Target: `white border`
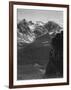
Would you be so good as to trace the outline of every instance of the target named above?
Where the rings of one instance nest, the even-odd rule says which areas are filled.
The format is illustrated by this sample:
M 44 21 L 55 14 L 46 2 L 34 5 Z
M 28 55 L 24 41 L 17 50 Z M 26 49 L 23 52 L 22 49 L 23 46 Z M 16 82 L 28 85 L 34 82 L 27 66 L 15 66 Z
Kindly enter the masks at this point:
M 13 53 L 13 63 L 14 67 L 13 72 L 13 78 L 14 76 L 13 80 L 13 84 L 16 85 L 21 85 L 36 84 L 41 84 L 48 83 L 46 84 L 51 83 L 56 83 L 67 82 L 67 8 L 62 8 L 58 7 L 60 8 L 56 7 L 46 7 L 40 6 L 42 7 L 38 6 L 32 6 L 22 5 L 24 6 L 20 5 L 14 5 L 13 8 L 14 12 L 13 10 L 13 18 L 14 16 L 13 21 L 13 29 L 14 33 L 13 31 L 14 38 L 13 43 L 14 48 Z M 64 47 L 63 45 L 64 50 L 63 53 L 64 51 L 63 55 L 64 53 L 63 58 L 64 58 L 63 61 L 64 64 L 63 69 L 64 73 L 63 71 L 63 78 L 51 79 L 43 79 L 39 80 L 41 79 L 37 80 L 17 80 L 17 11 L 18 7 L 20 9 L 31 9 L 46 10 L 54 10 L 63 11 L 63 15 L 64 19 L 63 18 L 64 25 L 63 23 L 64 37 L 64 42 L 63 43 Z

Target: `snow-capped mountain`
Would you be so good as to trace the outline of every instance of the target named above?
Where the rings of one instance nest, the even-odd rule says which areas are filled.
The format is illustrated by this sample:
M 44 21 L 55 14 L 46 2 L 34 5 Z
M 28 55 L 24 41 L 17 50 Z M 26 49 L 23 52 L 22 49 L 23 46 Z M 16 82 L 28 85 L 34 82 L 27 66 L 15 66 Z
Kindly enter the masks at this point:
M 41 43 L 42 45 L 42 42 L 49 42 L 51 37 L 55 37 L 53 36 L 57 33 L 61 33 L 60 32 L 62 29 L 62 27 L 61 27 L 56 23 L 52 21 L 48 21 L 47 23 L 44 23 L 40 21 L 36 21 L 36 23 L 34 23 L 31 21 L 27 22 L 26 18 L 25 20 L 24 18 L 22 21 L 17 24 L 17 42 L 19 47 L 24 46 L 26 44 L 30 44 L 35 42 L 35 46 L 37 42 L 39 46 Z M 45 44 L 47 43 L 43 43 Z M 45 46 L 47 45 L 43 45 Z

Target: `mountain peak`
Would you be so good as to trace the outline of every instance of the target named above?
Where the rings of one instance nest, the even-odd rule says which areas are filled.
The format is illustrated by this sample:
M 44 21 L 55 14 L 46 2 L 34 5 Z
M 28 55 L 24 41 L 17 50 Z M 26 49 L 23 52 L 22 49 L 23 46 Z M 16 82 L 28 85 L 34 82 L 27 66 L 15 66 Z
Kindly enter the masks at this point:
M 45 24 L 41 21 L 36 21 L 36 25 L 43 26 Z

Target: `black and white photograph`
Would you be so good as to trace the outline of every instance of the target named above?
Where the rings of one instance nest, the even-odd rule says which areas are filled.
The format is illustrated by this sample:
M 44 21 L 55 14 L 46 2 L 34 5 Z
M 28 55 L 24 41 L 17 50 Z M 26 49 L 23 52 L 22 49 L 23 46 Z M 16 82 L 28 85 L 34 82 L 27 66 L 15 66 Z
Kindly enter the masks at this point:
M 20 80 L 31 79 L 35 79 L 52 78 L 59 78 L 63 77 L 63 11 L 49 10 L 44 10 L 22 9 L 17 9 L 17 79 Z
M 12 11 L 13 13 L 13 22 L 12 20 L 13 26 L 13 62 L 13 77 L 12 75 L 13 81 L 13 85 L 34 85 L 36 86 L 36 84 L 47 84 L 46 87 L 48 84 L 68 83 L 68 77 L 68 69 L 67 62 L 68 64 L 67 57 L 68 59 L 67 52 L 68 52 L 67 47 L 67 28 L 68 30 L 67 21 L 67 6 L 57 7 L 59 6 L 51 7 L 54 5 L 50 6 L 47 3 L 47 7 L 46 5 L 30 4 L 28 5 L 27 3 L 20 5 L 15 3 L 15 5 L 13 4 L 12 3 L 13 7 Z

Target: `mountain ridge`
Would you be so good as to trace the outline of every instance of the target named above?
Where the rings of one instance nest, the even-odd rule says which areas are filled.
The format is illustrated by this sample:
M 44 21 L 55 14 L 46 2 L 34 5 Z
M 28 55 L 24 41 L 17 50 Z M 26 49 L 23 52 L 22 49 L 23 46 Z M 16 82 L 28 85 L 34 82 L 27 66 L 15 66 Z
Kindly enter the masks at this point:
M 40 42 L 44 41 L 43 40 L 43 37 L 48 36 L 46 37 L 49 43 L 50 39 L 51 38 L 53 38 L 54 37 L 56 33 L 60 33 L 60 32 L 62 29 L 62 27 L 59 27 L 61 26 L 56 23 L 52 21 L 48 21 L 47 23 L 43 23 L 42 21 L 36 21 L 36 23 L 34 23 L 31 21 L 28 22 L 26 19 L 24 19 L 18 23 L 17 26 L 17 43 L 18 47 L 22 47 L 22 46 L 36 42 L 37 44 L 37 40 Z M 44 42 L 46 42 L 45 39 Z M 50 38 L 48 38 L 49 36 Z M 40 45 L 40 43 L 38 44 Z

